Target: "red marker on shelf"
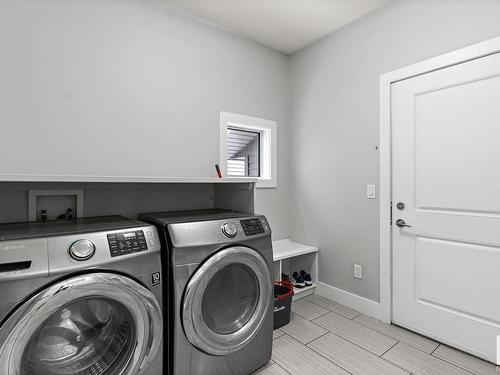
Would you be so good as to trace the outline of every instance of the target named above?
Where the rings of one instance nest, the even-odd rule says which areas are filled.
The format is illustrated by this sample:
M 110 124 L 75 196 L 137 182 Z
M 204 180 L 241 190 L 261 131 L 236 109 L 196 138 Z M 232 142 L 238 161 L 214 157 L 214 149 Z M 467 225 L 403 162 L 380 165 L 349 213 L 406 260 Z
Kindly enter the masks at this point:
M 215 168 L 218 176 L 219 178 L 223 178 L 223 177 L 218 164 L 215 164 Z

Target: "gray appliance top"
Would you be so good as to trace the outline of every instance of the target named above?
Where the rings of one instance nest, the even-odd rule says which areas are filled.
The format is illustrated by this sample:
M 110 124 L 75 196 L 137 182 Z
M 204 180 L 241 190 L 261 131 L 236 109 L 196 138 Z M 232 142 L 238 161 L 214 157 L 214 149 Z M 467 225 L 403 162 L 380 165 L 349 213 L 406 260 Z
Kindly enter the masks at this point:
M 270 238 L 271 230 L 264 216 L 256 214 L 246 213 L 217 209 L 211 209 L 207 210 L 186 211 L 166 212 L 158 212 L 139 215 L 139 219 L 156 225 L 161 227 L 167 236 L 168 246 L 173 248 L 203 246 L 237 243 L 267 236 Z
M 148 222 L 152 222 L 156 224 L 165 225 L 173 223 L 182 223 L 202 221 L 206 221 L 227 219 L 260 216 L 249 213 L 243 213 L 234 211 L 219 209 L 205 209 L 203 210 L 181 211 L 175 211 L 144 213 L 139 215 L 139 220 L 143 220 Z
M 7 224 L 0 224 L 0 241 L 5 241 L 34 238 L 58 236 L 103 231 L 125 229 L 132 227 L 144 226 L 145 224 L 139 221 L 120 216 L 106 216 L 102 217 L 95 217 L 70 220 L 39 222 L 13 223 Z

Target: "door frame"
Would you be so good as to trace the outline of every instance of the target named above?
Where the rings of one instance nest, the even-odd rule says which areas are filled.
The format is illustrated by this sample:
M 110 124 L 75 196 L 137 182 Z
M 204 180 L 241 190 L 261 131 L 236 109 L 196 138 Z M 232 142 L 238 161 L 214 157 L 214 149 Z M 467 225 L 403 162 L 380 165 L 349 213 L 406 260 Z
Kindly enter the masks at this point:
M 500 52 L 500 36 L 451 52 L 408 66 L 380 75 L 379 88 L 379 186 L 380 252 L 380 318 L 387 323 L 392 323 L 392 236 L 391 213 L 392 191 L 392 148 L 391 143 L 392 139 L 391 124 L 391 85 L 399 81 L 490 55 Z

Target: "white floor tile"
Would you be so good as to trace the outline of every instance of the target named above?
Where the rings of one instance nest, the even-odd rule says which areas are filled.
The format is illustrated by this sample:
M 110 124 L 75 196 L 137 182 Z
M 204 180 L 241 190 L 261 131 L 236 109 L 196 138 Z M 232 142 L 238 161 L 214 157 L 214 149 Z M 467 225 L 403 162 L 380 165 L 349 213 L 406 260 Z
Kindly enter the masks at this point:
M 349 319 L 353 319 L 361 314 L 356 311 L 337 303 L 325 298 L 319 296 L 314 294 L 305 298 L 305 299 L 331 311 L 343 316 Z
M 500 368 L 498 371 L 496 366 L 480 359 L 444 345 L 441 345 L 434 351 L 433 356 L 441 359 L 456 365 L 461 368 L 471 372 L 477 375 L 500 375 Z
M 286 371 L 277 364 L 273 363 L 268 365 L 260 370 L 254 373 L 254 375 L 290 375 Z
M 355 375 L 408 375 L 409 373 L 385 360 L 332 333 L 328 333 L 308 345 L 308 346 L 338 365 Z
M 306 344 L 316 339 L 329 331 L 300 316 L 296 314 L 292 313 L 290 323 L 285 326 L 281 328 L 281 330 L 301 343 Z
M 303 298 L 292 303 L 292 312 L 297 314 L 308 320 L 312 320 L 316 318 L 329 312 L 329 310 L 310 302 Z
M 279 337 L 280 337 L 285 333 L 279 329 L 275 329 L 274 331 L 273 329 L 273 340 Z
M 349 373 L 316 352 L 286 335 L 274 340 L 273 351 L 273 360 L 284 369 L 292 375 L 348 375 Z
M 430 354 L 436 349 L 439 344 L 432 340 L 412 332 L 396 326 L 390 325 L 365 315 L 360 315 L 354 319 L 354 321 L 371 329 L 378 332 L 393 338 L 398 341 L 400 341 L 425 352 Z
M 397 343 L 397 341 L 389 337 L 379 333 L 351 320 L 342 317 L 335 313 L 329 313 L 314 320 L 313 322 L 353 343 L 379 356 L 384 353 Z
M 394 364 L 407 370 L 416 375 L 470 375 L 470 373 L 435 357 L 403 343 L 398 343 L 398 344 L 382 356 L 386 359 Z

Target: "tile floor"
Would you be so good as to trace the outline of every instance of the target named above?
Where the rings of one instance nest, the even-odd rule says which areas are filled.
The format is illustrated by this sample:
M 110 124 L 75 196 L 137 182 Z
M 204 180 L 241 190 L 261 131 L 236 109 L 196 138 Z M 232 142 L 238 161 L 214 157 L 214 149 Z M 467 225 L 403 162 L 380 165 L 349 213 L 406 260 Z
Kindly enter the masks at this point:
M 293 303 L 291 322 L 273 333 L 273 354 L 271 362 L 255 375 L 350 375 L 409 375 L 500 375 L 500 368 L 424 337 L 395 326 L 391 326 L 361 314 L 344 306 L 315 295 L 311 295 Z

